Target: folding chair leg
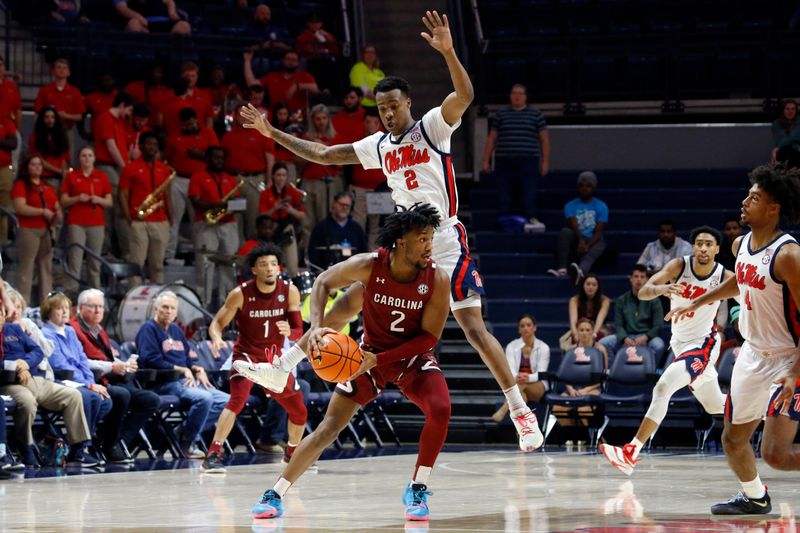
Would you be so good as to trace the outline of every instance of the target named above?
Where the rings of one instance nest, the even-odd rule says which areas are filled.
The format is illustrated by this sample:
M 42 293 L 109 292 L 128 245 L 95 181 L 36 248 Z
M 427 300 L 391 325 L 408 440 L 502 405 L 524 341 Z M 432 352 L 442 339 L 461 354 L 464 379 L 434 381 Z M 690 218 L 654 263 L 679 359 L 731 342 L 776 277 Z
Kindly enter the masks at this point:
M 542 450 L 546 449 L 547 439 L 555 424 L 550 424 L 549 421 L 550 416 L 551 408 L 550 404 L 546 404 L 544 418 L 544 425 L 545 423 L 543 435 L 544 437 L 542 445 Z
M 379 448 L 383 448 L 384 446 L 383 442 L 377 429 L 369 413 L 362 409 L 360 413 L 363 420 L 364 420 L 365 424 L 375 439 L 376 446 Z
M 245 445 L 248 451 L 251 455 L 257 453 L 252 441 L 246 431 L 243 425 L 238 418 L 235 421 L 235 426 L 245 441 Z
M 353 438 L 355 447 L 359 449 L 364 449 L 364 445 L 361 441 L 361 438 L 351 420 L 347 425 L 347 428 L 352 438 Z
M 167 421 L 165 417 L 157 417 L 158 421 L 158 426 L 165 436 L 169 450 L 175 459 L 182 459 L 186 458 L 181 449 L 179 441 L 172 427 Z
M 604 415 L 604 421 L 602 425 L 598 430 L 597 437 L 597 442 L 599 442 L 602 438 L 602 436 L 605 430 L 610 422 L 610 420 L 608 416 Z
M 382 406 L 376 406 L 376 407 L 388 429 L 398 447 L 401 447 L 401 442 L 392 424 L 390 419 L 386 413 Z
M 147 435 L 143 428 L 140 428 L 139 433 L 142 443 L 134 448 L 134 453 L 139 453 L 137 452 L 143 449 L 148 456 L 151 460 L 155 460 L 157 456 Z

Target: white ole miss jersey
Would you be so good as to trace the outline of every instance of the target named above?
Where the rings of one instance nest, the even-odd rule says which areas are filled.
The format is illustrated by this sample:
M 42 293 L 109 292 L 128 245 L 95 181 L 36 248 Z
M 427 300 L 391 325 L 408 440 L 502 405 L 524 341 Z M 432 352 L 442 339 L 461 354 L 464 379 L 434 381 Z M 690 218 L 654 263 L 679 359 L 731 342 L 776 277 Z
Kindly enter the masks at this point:
M 766 356 L 784 353 L 796 349 L 800 340 L 800 318 L 797 307 L 786 284 L 776 279 L 774 271 L 775 257 L 780 249 L 787 244 L 797 245 L 797 241 L 789 234 L 783 233 L 765 246 L 757 250 L 751 248 L 751 233 L 742 237 L 736 259 L 736 275 L 739 288 L 741 309 L 739 317 L 739 328 L 742 335 L 759 354 Z
M 362 165 L 366 169 L 381 168 L 387 179 L 395 204 L 403 208 L 408 208 L 417 203 L 429 203 L 438 210 L 443 223 L 448 219 L 456 216 L 458 209 L 458 200 L 455 179 L 455 174 L 450 153 L 450 138 L 453 131 L 460 125 L 461 121 L 451 126 L 444 119 L 440 107 L 436 107 L 427 112 L 421 120 L 417 121 L 403 134 L 395 138 L 390 133 L 378 132 L 352 144 Z
M 684 290 L 679 294 L 672 294 L 670 298 L 672 309 L 689 306 L 692 301 L 720 285 L 724 281 L 725 268 L 716 261 L 710 274 L 701 278 L 693 270 L 693 256 L 688 255 L 683 257 L 684 266 L 680 275 L 675 279 L 675 283 L 682 286 Z M 707 337 L 713 333 L 717 314 L 721 301 L 716 301 L 702 307 L 687 315 L 680 321 L 672 320 L 672 338 L 680 342 L 686 342 Z

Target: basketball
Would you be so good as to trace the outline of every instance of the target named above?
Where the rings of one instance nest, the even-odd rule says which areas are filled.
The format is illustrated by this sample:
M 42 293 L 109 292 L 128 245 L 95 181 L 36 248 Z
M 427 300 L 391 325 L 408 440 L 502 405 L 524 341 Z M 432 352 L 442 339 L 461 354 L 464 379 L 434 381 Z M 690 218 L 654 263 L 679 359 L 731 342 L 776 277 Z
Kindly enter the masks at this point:
M 339 383 L 348 381 L 360 366 L 362 359 L 362 354 L 357 342 L 347 335 L 337 332 L 329 332 L 324 335 L 325 345 L 318 351 L 312 352 L 309 359 L 316 374 L 322 379 L 329 382 Z

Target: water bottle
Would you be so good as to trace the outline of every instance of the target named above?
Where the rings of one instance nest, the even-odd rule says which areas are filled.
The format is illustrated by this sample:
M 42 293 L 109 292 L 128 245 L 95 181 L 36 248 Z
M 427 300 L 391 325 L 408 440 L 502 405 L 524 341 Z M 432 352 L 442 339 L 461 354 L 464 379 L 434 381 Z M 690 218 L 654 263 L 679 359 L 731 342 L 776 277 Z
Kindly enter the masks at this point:
M 56 468 L 61 468 L 65 467 L 67 461 L 68 449 L 66 444 L 62 438 L 57 438 L 55 445 L 54 462 Z
M 352 254 L 352 247 L 348 240 L 346 239 L 341 243 L 342 251 L 341 249 L 343 258 L 349 258 Z

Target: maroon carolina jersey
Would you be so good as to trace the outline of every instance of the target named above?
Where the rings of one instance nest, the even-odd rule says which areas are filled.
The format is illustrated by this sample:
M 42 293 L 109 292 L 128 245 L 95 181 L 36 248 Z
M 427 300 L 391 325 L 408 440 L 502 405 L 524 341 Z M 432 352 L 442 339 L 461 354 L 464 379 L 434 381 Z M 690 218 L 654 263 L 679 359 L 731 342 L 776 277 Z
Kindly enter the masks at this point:
M 242 307 L 235 316 L 236 326 L 239 332 L 239 336 L 234 346 L 234 353 L 246 354 L 252 358 L 257 358 L 261 360 L 271 360 L 267 352 L 279 353 L 284 344 L 285 337 L 281 335 L 276 323 L 287 319 L 290 282 L 278 278 L 274 292 L 264 293 L 257 288 L 256 280 L 250 280 L 240 285 L 243 297 Z
M 432 261 L 428 268 L 420 270 L 415 280 L 407 283 L 401 283 L 394 280 L 391 275 L 389 265 L 389 250 L 380 247 L 374 254 L 373 264 L 370 278 L 363 295 L 364 342 L 377 353 L 387 351 L 421 334 L 423 309 L 432 296 L 436 275 L 435 266 Z M 418 354 L 409 354 L 410 357 Z

